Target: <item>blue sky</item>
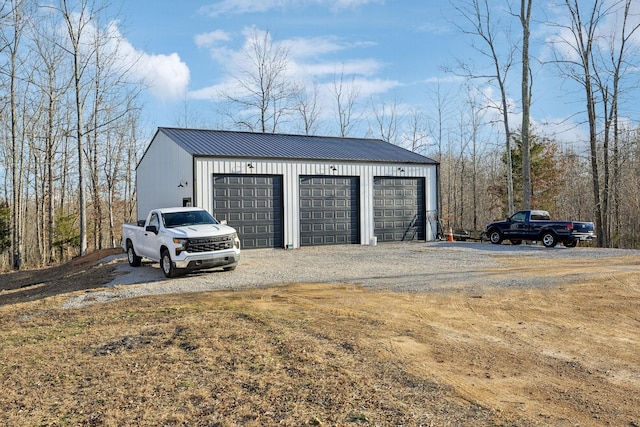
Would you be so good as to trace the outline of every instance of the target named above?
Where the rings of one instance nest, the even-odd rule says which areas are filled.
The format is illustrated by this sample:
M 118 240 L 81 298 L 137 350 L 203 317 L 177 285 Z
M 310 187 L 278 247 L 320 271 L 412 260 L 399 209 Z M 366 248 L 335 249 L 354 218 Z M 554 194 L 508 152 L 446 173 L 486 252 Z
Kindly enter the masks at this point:
M 144 124 L 153 130 L 159 126 L 177 126 L 186 109 L 197 127 L 220 127 L 221 121 L 216 112 L 216 101 L 222 88 L 229 84 L 231 69 L 252 30 L 269 32 L 274 42 L 284 44 L 289 51 L 292 76 L 308 85 L 314 82 L 327 85 L 341 71 L 358 86 L 360 106 L 396 102 L 399 112 L 422 111 L 428 116 L 435 115 L 433 101 L 438 84 L 443 93 L 449 94 L 454 117 L 469 92 L 463 85 L 464 79 L 444 70 L 445 66 L 454 66 L 459 59 L 473 62 L 479 71 L 492 64 L 473 49 L 471 36 L 463 35 L 456 26 L 464 21 L 447 0 L 191 0 L 181 2 L 170 0 L 124 0 L 118 24 L 123 38 L 140 57 L 141 69 L 145 70 L 150 87 L 145 93 Z M 584 138 L 584 127 L 580 125 L 583 102 L 579 92 L 568 95 L 572 84 L 559 78 L 557 67 L 534 64 L 534 123 L 544 127 L 546 132 L 568 141 Z M 537 23 L 533 30 L 532 54 L 538 59 L 548 57 L 546 41 L 552 36 L 553 28 Z M 475 89 L 487 99 L 497 98 L 496 88 L 477 80 Z M 513 84 L 509 90 L 514 104 L 519 105 L 518 64 L 512 71 Z M 364 112 L 360 117 L 362 123 L 350 136 L 366 136 L 367 120 Z M 329 124 L 320 129 L 320 134 L 336 134 Z M 520 124 L 516 107 L 513 117 L 513 128 Z M 557 12 L 553 7 L 545 7 L 546 18 Z M 325 105 L 326 121 L 330 123 L 331 107 Z M 519 29 L 516 21 L 510 21 L 515 35 Z M 501 7 L 507 2 L 491 2 L 492 6 Z M 501 16 L 503 23 L 510 18 Z

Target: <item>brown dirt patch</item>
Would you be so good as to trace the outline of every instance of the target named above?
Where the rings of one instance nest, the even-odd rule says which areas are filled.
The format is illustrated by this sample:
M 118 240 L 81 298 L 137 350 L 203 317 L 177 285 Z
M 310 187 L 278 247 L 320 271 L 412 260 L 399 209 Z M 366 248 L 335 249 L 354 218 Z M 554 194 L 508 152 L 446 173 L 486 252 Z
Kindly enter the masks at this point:
M 101 263 L 100 261 L 112 255 L 122 254 L 122 249 L 116 248 L 95 251 L 85 256 L 75 258 L 69 262 L 61 265 L 49 268 L 24 270 L 2 274 L 0 274 L 0 306 L 7 304 L 13 304 L 28 301 L 34 301 L 58 295 L 66 294 L 75 291 L 99 288 L 110 282 L 115 276 L 116 263 Z
M 506 267 L 485 271 L 493 277 L 533 276 L 564 277 L 566 285 L 544 289 L 486 289 L 472 294 L 455 290 L 441 293 L 406 294 L 367 291 L 354 285 L 301 284 L 257 290 L 147 297 L 60 311 L 60 298 L 0 306 L 0 423 L 10 425 L 394 425 L 640 426 L 640 277 L 636 257 L 621 257 L 591 267 L 588 280 L 570 280 L 581 272 L 579 263 L 567 265 L 566 260 L 509 260 Z M 110 269 L 86 263 L 82 270 L 104 278 L 95 269 Z

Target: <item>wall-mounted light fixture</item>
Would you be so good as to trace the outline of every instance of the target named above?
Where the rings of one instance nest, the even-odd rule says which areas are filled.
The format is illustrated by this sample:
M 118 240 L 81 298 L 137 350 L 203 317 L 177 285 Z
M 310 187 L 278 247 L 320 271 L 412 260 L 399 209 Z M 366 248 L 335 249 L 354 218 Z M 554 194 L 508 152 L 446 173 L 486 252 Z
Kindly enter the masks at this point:
M 399 167 L 398 170 L 400 172 L 405 172 L 405 169 L 403 167 Z
M 254 165 L 252 163 L 248 163 L 247 166 L 247 168 L 252 169 L 254 168 Z
M 333 165 L 329 165 L 331 166 L 329 167 L 331 171 L 336 171 L 337 169 L 337 167 Z
M 182 181 L 182 179 L 179 183 L 178 187 L 181 188 L 185 187 L 189 184 L 188 183 L 187 181 Z

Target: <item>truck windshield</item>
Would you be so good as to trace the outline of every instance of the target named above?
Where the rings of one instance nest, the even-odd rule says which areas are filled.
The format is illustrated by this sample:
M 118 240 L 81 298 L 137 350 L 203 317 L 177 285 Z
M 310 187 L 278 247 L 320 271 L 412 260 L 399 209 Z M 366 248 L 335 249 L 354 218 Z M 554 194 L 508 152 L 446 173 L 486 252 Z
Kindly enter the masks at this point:
M 190 225 L 213 224 L 219 224 L 207 211 L 187 211 L 185 212 L 162 213 L 162 218 L 165 228 L 171 228 Z

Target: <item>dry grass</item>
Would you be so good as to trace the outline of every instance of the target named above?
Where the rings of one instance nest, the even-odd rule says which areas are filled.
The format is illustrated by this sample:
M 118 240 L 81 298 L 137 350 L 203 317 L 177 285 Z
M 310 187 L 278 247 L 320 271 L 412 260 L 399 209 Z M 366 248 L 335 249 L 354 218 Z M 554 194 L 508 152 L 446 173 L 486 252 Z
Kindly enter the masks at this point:
M 65 296 L 0 306 L 0 424 L 73 426 L 176 425 L 226 426 L 292 425 L 437 425 L 567 425 L 640 425 L 640 284 L 636 260 L 626 259 L 631 272 L 608 275 L 605 267 L 593 281 L 547 290 L 489 290 L 484 293 L 401 294 L 365 291 L 357 287 L 308 284 L 249 291 L 204 293 L 132 299 L 73 310 L 58 309 Z M 513 265 L 498 274 L 534 274 L 531 267 Z M 564 265 L 547 264 L 548 274 L 566 274 Z

